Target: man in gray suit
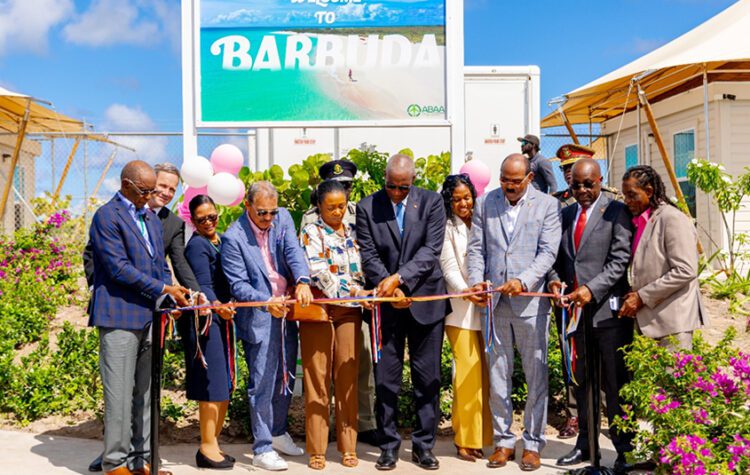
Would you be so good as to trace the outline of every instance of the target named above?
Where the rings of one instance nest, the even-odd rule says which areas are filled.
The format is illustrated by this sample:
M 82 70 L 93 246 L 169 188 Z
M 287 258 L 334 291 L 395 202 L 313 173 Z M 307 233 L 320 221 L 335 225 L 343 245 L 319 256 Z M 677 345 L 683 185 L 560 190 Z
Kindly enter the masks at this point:
M 606 410 L 610 426 L 616 415 L 623 415 L 618 391 L 630 380 L 621 349 L 633 341 L 633 320 L 628 318 L 617 318 L 621 301 L 628 292 L 627 269 L 631 255 L 631 240 L 633 232 L 630 213 L 625 205 L 602 192 L 602 178 L 599 164 L 593 158 L 584 158 L 575 163 L 572 170 L 571 189 L 577 202 L 562 209 L 562 238 L 556 263 L 549 277 L 549 288 L 555 293 L 560 293 L 563 281 L 571 291 L 566 297 L 576 307 L 588 306 L 589 313 L 593 318 L 593 339 L 587 343 L 584 338 L 582 322 L 573 334 L 576 351 L 574 368 L 575 392 L 579 415 L 579 433 L 575 448 L 557 460 L 559 466 L 574 465 L 590 458 L 588 439 L 586 376 L 584 366 L 585 351 L 590 347 L 600 361 L 602 384 L 606 397 Z M 624 434 L 612 428 L 610 434 L 618 455 L 615 465 L 615 473 L 626 471 L 625 453 L 631 451 L 632 434 Z
M 546 442 L 544 435 L 547 415 L 548 389 L 547 349 L 550 306 L 548 299 L 518 296 L 522 292 L 542 292 L 545 288 L 547 274 L 555 262 L 560 242 L 560 222 L 559 205 L 556 199 L 529 186 L 533 178 L 528 159 L 520 154 L 512 154 L 505 158 L 501 167 L 500 188 L 492 191 L 479 199 L 474 212 L 467 253 L 469 281 L 474 291 L 482 289 L 485 281 L 490 280 L 493 286 L 500 284 L 499 293 L 491 296 L 495 303 L 494 324 L 496 331 L 495 341 L 487 355 L 490 381 L 490 407 L 492 411 L 495 449 L 487 465 L 492 468 L 501 467 L 514 458 L 516 437 L 511 431 L 513 410 L 511 400 L 514 344 L 519 350 L 528 387 L 528 396 L 525 410 L 523 439 L 524 449 L 520 465 L 525 472 L 540 468 L 540 453 Z M 474 297 L 472 301 L 481 305 L 486 303 L 486 299 Z

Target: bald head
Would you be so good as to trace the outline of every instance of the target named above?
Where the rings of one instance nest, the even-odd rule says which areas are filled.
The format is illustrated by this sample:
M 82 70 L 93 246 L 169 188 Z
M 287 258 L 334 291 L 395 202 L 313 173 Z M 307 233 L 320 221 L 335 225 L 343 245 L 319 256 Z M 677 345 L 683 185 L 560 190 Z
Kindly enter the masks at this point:
M 413 159 L 407 155 L 401 154 L 396 154 L 389 158 L 386 166 L 385 175 L 385 191 L 392 203 L 396 204 L 400 203 L 407 197 L 416 176 L 416 171 Z
M 525 156 L 521 154 L 515 153 L 507 156 L 503 161 L 501 167 L 501 173 L 505 172 L 506 166 L 515 168 L 518 167 L 522 167 L 524 176 L 525 175 L 531 172 L 531 167 L 529 159 Z
M 571 171 L 571 178 L 570 187 L 574 197 L 580 206 L 587 208 L 597 200 L 601 193 L 602 179 L 600 166 L 593 158 L 584 158 L 575 162 Z
M 506 199 L 514 206 L 525 194 L 533 175 L 531 172 L 529 159 L 523 155 L 515 153 L 506 157 L 502 162 L 500 176 L 500 182 L 503 193 Z
M 121 172 L 121 180 L 125 180 L 138 181 L 151 176 L 155 177 L 155 173 L 152 167 L 146 162 L 139 160 L 135 160 L 127 163 L 123 168 Z
M 407 155 L 403 154 L 395 154 L 389 158 L 386 167 L 386 176 L 397 173 L 400 174 L 409 174 L 414 177 L 416 173 L 415 166 L 413 159 Z
M 572 169 L 572 173 L 574 174 L 577 172 L 580 174 L 593 177 L 597 179 L 601 178 L 601 169 L 597 161 L 592 158 L 584 158 L 575 162 Z

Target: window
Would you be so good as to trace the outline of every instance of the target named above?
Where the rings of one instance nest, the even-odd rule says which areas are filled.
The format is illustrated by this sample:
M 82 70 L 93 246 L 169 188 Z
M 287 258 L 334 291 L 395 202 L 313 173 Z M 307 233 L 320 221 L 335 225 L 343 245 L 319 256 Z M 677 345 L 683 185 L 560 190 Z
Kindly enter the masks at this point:
M 696 190 L 694 185 L 687 181 L 687 165 L 695 156 L 695 130 L 689 130 L 674 134 L 673 139 L 674 166 L 677 179 L 692 216 L 696 218 Z
M 637 165 L 638 165 L 638 148 L 637 144 L 633 144 L 625 147 L 625 169 L 627 170 Z
M 13 185 L 20 195 L 25 198 L 25 169 L 21 166 L 17 166 L 14 173 L 14 181 Z

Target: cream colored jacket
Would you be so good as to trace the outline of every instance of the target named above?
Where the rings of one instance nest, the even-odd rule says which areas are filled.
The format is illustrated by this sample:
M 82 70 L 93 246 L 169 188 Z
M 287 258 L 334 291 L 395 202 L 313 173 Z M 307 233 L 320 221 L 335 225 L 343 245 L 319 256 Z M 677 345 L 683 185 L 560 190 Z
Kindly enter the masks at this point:
M 708 317 L 703 307 L 697 272 L 698 268 L 697 235 L 695 227 L 688 217 L 676 208 L 669 205 L 661 205 L 652 214 L 641 237 L 638 247 L 633 257 L 630 278 L 633 290 L 637 291 L 644 304 L 637 314 L 637 323 L 644 335 L 653 338 L 658 338 L 677 333 L 691 331 L 708 324 Z
M 440 265 L 445 279 L 448 292 L 453 293 L 460 292 L 468 288 L 468 271 L 466 258 L 468 241 L 468 227 L 459 219 L 449 218 L 446 223 L 445 237 L 440 259 Z M 452 313 L 446 316 L 445 325 L 466 329 L 480 331 L 482 323 L 481 315 L 481 309 L 477 308 L 473 303 L 459 298 L 451 298 Z

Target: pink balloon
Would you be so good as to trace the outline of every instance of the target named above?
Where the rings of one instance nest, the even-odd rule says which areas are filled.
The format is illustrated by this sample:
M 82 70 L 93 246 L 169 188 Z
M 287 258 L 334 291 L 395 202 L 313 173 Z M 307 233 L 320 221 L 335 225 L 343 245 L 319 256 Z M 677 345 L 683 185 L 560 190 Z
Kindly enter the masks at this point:
M 191 217 L 189 209 L 188 201 L 183 201 L 177 209 L 177 213 L 180 218 L 187 224 L 192 226 Z
M 491 179 L 491 170 L 485 163 L 475 158 L 473 158 L 465 163 L 460 169 L 460 173 L 464 173 L 468 175 L 477 192 L 478 197 L 484 194 L 486 186 L 488 185 Z
M 190 201 L 196 196 L 203 194 L 207 194 L 207 186 L 199 187 L 192 187 L 186 186 L 184 191 L 184 195 L 183 202 L 187 207 Z
M 211 154 L 210 161 L 215 174 L 222 172 L 229 173 L 236 176 L 240 169 L 242 168 L 244 161 L 243 155 L 240 149 L 234 145 L 230 144 L 222 144 L 215 148 Z
M 244 183 L 240 180 L 238 178 L 238 181 L 240 185 L 240 192 L 235 200 L 228 206 L 236 206 L 240 204 L 244 201 L 246 190 Z

